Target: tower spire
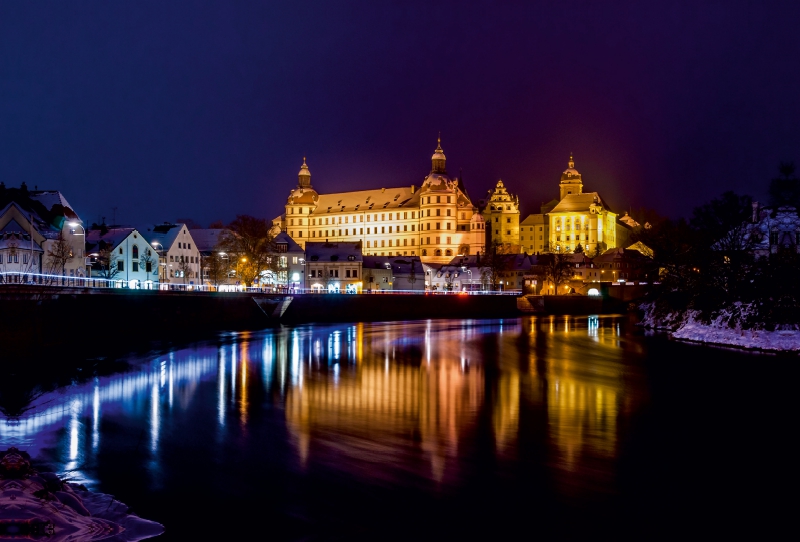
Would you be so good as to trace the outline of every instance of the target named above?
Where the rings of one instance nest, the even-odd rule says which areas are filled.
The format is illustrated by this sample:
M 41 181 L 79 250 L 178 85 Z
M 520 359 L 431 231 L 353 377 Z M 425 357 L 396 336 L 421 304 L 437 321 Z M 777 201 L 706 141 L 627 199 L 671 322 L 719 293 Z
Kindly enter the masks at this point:
M 568 161 L 569 168 L 574 168 L 574 165 L 573 154 L 571 151 L 570 155 L 569 162 Z

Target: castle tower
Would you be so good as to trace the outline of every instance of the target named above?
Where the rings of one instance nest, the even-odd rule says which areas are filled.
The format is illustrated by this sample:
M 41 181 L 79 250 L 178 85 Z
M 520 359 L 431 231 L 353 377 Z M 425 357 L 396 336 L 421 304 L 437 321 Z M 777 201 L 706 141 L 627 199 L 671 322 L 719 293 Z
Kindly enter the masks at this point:
M 583 186 L 582 183 L 581 175 L 575 168 L 575 164 L 571 153 L 568 164 L 568 168 L 562 173 L 560 185 L 560 195 L 559 200 L 563 200 L 567 195 L 574 194 L 574 195 L 581 194 Z
M 424 181 L 420 190 L 420 236 L 421 256 L 424 262 L 447 263 L 457 254 L 463 235 L 458 230 L 458 207 L 459 193 L 456 180 L 451 179 L 447 174 L 446 167 L 446 158 L 441 146 L 440 137 L 437 141 L 437 147 L 432 157 L 432 168 L 430 173 Z
M 283 230 L 287 232 L 293 240 L 303 247 L 309 235 L 310 216 L 316 207 L 318 195 L 311 185 L 311 175 L 304 156 L 302 165 L 298 175 L 298 186 L 290 193 L 285 207 L 284 224 Z
M 518 252 L 520 243 L 519 219 L 520 215 L 518 196 L 511 195 L 506 189 L 502 180 L 498 180 L 495 189 L 489 191 L 486 198 L 483 202 L 483 214 L 486 230 L 486 245 L 488 249 L 492 242 L 510 246 L 512 251 Z

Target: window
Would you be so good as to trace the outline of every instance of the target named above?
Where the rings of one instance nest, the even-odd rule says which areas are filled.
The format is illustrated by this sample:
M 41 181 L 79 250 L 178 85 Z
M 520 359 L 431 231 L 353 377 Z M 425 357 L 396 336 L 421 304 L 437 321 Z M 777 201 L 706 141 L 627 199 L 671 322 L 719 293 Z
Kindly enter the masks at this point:
M 442 229 L 441 228 L 441 223 L 436 223 L 436 230 Z
M 446 249 L 445 254 L 447 256 L 452 256 L 452 250 L 450 249 Z
M 447 196 L 447 203 L 451 203 L 451 196 Z
M 170 262 L 173 262 L 174 260 L 174 256 L 172 255 L 170 255 Z
M 352 270 L 352 277 L 354 278 L 358 278 L 358 270 Z
M 497 217 L 495 217 L 495 222 L 499 222 L 499 218 Z
M 436 196 L 436 203 L 441 203 L 441 196 Z
M 507 223 L 511 223 L 511 218 L 509 218 L 511 217 L 507 218 Z
M 507 230 L 506 233 L 506 235 L 510 235 L 511 234 L 510 230 Z
M 23 256 L 23 264 L 27 264 L 28 262 L 29 255 L 28 253 L 24 253 Z
M 441 209 L 436 209 L 436 216 L 441 216 Z
M 148 261 L 145 264 L 145 269 L 146 273 L 151 273 L 152 271 L 152 262 Z
M 451 224 L 452 223 L 449 222 L 445 223 L 446 227 L 445 229 L 449 230 L 451 225 Z
M 117 268 L 120 272 L 124 271 L 124 261 L 119 260 L 118 262 L 117 260 Z
M 451 210 L 449 209 L 446 210 L 446 215 L 449 216 L 451 216 Z M 448 198 L 449 200 L 449 197 Z
M 293 264 L 297 264 L 298 262 L 298 258 L 299 257 L 296 256 L 292 257 L 292 262 Z
M 451 244 L 451 237 L 446 237 L 446 244 Z
M 123 255 L 123 249 L 121 246 L 119 249 L 119 254 L 122 255 Z
M 345 278 L 350 278 L 350 273 L 352 272 L 348 269 L 347 271 L 346 269 L 346 273 Z
M 389 226 L 389 233 L 392 233 L 392 226 Z
M 139 270 L 139 263 L 135 261 L 133 262 L 132 263 L 132 271 L 134 272 L 138 272 Z

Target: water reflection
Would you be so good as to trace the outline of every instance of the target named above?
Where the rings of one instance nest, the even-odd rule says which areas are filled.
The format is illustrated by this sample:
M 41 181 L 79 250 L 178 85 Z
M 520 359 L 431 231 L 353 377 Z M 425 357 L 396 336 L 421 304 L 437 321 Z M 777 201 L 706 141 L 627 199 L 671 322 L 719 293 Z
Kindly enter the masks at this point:
M 575 490 L 576 473 L 583 483 L 602 485 L 609 481 L 618 451 L 618 422 L 635 408 L 636 395 L 626 394 L 624 355 L 641 347 L 621 336 L 619 322 L 611 317 L 549 318 L 491 321 L 431 321 L 298 327 L 259 333 L 229 334 L 218 343 L 180 349 L 152 359 L 136 361 L 138 370 L 97 379 L 41 396 L 21 418 L 0 420 L 0 438 L 3 447 L 16 446 L 55 462 L 74 479 L 93 484 L 105 450 L 123 449 L 141 455 L 153 489 L 165 485 L 165 465 L 173 451 L 187 445 L 221 455 L 231 441 L 240 449 L 261 450 L 269 440 L 284 439 L 294 452 L 289 466 L 302 473 L 317 465 L 369 480 L 405 484 L 415 478 L 441 484 L 457 484 L 475 464 L 470 458 L 485 453 L 486 443 L 498 462 L 520 462 L 520 438 L 533 439 L 548 451 L 546 460 L 555 470 L 554 483 L 565 491 Z M 169 469 L 181 469 L 181 464 L 171 463 Z

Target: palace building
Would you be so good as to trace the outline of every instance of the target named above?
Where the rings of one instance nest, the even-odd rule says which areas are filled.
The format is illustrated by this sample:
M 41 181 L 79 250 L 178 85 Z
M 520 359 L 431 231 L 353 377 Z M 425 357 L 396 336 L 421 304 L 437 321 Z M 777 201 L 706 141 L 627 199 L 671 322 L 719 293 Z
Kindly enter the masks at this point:
M 446 168 L 446 160 L 440 141 L 432 157 L 432 169 L 419 188 L 413 185 L 399 187 L 327 194 L 319 194 L 311 185 L 311 174 L 305 159 L 298 175 L 298 186 L 290 192 L 285 208 L 285 213 L 273 221 L 274 226 L 285 232 L 303 248 L 307 241 L 336 243 L 345 242 L 359 242 L 364 255 L 383 256 L 417 256 L 427 263 L 448 263 L 454 256 L 474 254 L 485 251 L 485 220 L 470 199 L 460 179 L 449 177 Z
M 597 254 L 616 247 L 627 247 L 630 229 L 638 224 L 626 215 L 620 218 L 617 213 L 613 212 L 597 192 L 583 192 L 582 176 L 575 168 L 575 163 L 571 155 L 567 167 L 561 176 L 559 199 L 543 207 L 542 214 L 530 215 L 523 221 L 520 234 L 520 241 L 525 250 L 532 252 L 574 252 L 579 245 L 586 253 Z
M 516 253 L 520 252 L 520 223 L 519 198 L 509 193 L 505 187 L 502 180 L 498 180 L 495 188 L 489 191 L 486 198 L 481 201 L 482 215 L 487 225 L 486 232 L 486 242 L 507 246 L 511 252 Z

